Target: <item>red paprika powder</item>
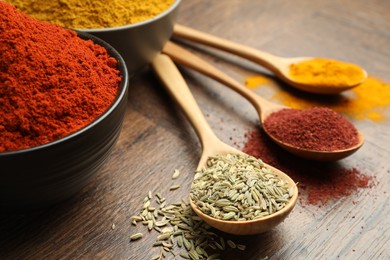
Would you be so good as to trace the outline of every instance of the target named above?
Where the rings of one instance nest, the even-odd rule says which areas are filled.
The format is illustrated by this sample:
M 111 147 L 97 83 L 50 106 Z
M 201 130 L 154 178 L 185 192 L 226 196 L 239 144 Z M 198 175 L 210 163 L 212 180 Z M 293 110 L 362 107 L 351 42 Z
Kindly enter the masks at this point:
M 109 55 L 105 48 L 90 41 L 79 38 L 75 32 L 52 24 L 40 21 L 19 12 L 12 6 L 0 1 L 0 152 L 18 150 L 44 144 L 58 139 L 76 131 L 90 123 L 104 112 L 114 100 L 118 90 L 121 79 L 117 60 Z
M 344 196 L 348 196 L 360 188 L 368 188 L 374 186 L 374 178 L 361 172 L 355 167 L 346 167 L 339 162 L 330 163 L 309 161 L 292 155 L 278 146 L 266 135 L 264 131 L 255 129 L 256 130 L 250 130 L 245 134 L 246 140 L 243 149 L 244 152 L 257 158 L 261 159 L 265 162 L 281 170 L 291 177 L 298 185 L 300 192 L 299 200 L 302 205 L 309 204 L 321 206 L 333 200 L 339 199 Z
M 319 151 L 330 151 L 346 149 L 350 148 L 358 144 L 359 140 L 358 136 L 358 132 L 354 125 L 338 113 L 328 108 L 313 108 L 300 110 L 298 109 L 283 109 L 273 113 L 266 118 L 264 122 L 264 129 L 275 138 L 287 144 L 300 148 Z

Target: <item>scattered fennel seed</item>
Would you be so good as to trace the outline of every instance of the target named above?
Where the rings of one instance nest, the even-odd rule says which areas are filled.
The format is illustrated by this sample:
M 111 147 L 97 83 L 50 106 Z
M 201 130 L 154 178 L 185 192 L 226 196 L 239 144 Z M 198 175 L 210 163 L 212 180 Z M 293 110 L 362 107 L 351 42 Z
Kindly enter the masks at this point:
M 175 190 L 181 188 L 179 187 L 181 186 L 177 184 L 175 185 L 170 186 L 169 190 L 172 190 L 170 191 Z
M 172 179 L 177 179 L 179 177 L 180 173 L 181 172 L 177 169 L 176 168 L 172 176 Z
M 151 234 L 156 234 L 156 240 L 153 246 L 159 248 L 158 259 L 166 259 L 167 253 L 172 255 L 175 259 L 179 257 L 183 259 L 221 259 L 221 254 L 225 249 L 225 243 L 236 245 L 237 249 L 242 250 L 246 247 L 230 240 L 226 240 L 221 236 L 214 232 L 214 229 L 197 216 L 187 201 L 183 199 L 173 203 L 168 204 L 152 212 L 147 211 L 150 207 L 155 208 L 154 204 L 159 205 L 159 201 L 162 196 L 160 192 L 155 195 L 155 201 L 151 200 L 143 201 L 139 215 L 131 216 L 131 221 L 136 223 L 141 222 L 146 226 L 153 224 L 153 229 L 157 231 L 149 230 Z M 131 241 L 139 239 L 143 236 L 142 233 L 137 233 L 131 236 Z M 144 208 L 144 203 L 148 203 L 148 208 Z M 152 214 L 156 212 L 159 214 Z
M 133 240 L 137 240 L 143 237 L 143 234 L 141 233 L 136 233 L 130 236 L 130 240 L 135 241 Z
M 229 240 L 227 240 L 227 244 L 232 248 L 236 248 L 237 246 L 233 241 Z
M 156 255 L 155 255 L 150 259 L 153 260 L 159 260 L 160 258 L 160 254 Z
M 244 251 L 246 248 L 246 246 L 241 244 L 237 244 L 237 249 Z

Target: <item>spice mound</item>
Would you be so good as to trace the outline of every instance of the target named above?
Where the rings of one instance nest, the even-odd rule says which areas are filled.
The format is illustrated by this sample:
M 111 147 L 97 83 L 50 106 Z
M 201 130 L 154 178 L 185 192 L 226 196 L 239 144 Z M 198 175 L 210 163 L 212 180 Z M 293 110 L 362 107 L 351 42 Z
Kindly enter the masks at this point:
M 215 218 L 228 221 L 245 221 L 257 219 L 270 215 L 284 208 L 293 195 L 293 188 L 289 188 L 287 181 L 280 178 L 269 168 L 265 167 L 264 163 L 260 160 L 248 155 L 229 154 L 227 155 L 217 155 L 209 158 L 207 162 L 207 167 L 197 171 L 191 189 L 190 198 L 203 213 Z
M 356 146 L 359 142 L 359 137 L 358 132 L 354 125 L 341 115 L 331 109 L 317 107 L 303 110 L 293 109 L 283 109 L 273 113 L 266 118 L 264 122 L 264 128 L 270 135 L 284 143 L 303 149 L 319 151 L 333 151 L 347 149 Z
M 300 83 L 321 87 L 339 87 L 352 86 L 357 85 L 363 82 L 365 78 L 365 73 L 362 68 L 354 64 L 339 61 L 328 59 L 317 58 L 309 60 L 300 62 L 290 65 L 289 72 L 291 78 Z
M 118 91 L 121 78 L 117 60 L 109 55 L 105 48 L 90 41 L 79 38 L 75 32 L 33 18 L 21 13 L 10 5 L 0 1 L 0 147 L 0 152 L 19 150 L 47 143 L 71 134 L 89 124 L 107 110 L 114 100 Z
M 150 19 L 161 13 L 167 9 L 173 4 L 175 0 L 134 0 L 130 1 L 122 0 L 103 0 L 95 1 L 89 0 L 85 1 L 71 0 L 43 0 L 37 1 L 15 0 L 6 0 L 4 1 L 16 6 L 19 10 L 32 16 L 40 20 L 49 22 L 60 25 L 67 28 L 88 29 L 97 28 L 107 28 L 132 24 Z

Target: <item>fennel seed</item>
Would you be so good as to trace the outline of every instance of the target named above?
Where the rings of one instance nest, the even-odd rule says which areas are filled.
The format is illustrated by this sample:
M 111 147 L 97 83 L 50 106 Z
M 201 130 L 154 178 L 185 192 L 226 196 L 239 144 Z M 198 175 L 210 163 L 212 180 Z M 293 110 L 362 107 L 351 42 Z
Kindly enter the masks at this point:
M 177 169 L 176 168 L 172 176 L 172 179 L 177 179 L 179 177 L 180 173 L 181 172 Z
M 290 188 L 288 182 L 280 178 L 274 173 L 272 169 L 266 167 L 262 161 L 248 155 L 234 154 L 228 154 L 226 155 L 217 155 L 209 157 L 207 163 L 207 167 L 197 171 L 191 188 L 190 195 L 191 199 L 202 212 L 214 218 L 229 221 L 243 221 L 257 219 L 278 211 L 285 207 L 293 195 L 293 189 Z
M 143 236 L 143 234 L 141 233 L 136 233 L 130 236 L 130 238 L 131 241 L 137 240 L 142 238 Z
M 154 200 L 151 199 L 143 201 L 139 214 L 131 217 L 132 223 L 141 222 L 150 229 L 150 234 L 156 234 L 156 240 L 153 246 L 160 249 L 159 255 L 160 259 L 166 258 L 166 253 L 170 253 L 176 257 L 180 256 L 185 259 L 216 259 L 220 258 L 220 253 L 225 250 L 225 241 L 223 237 L 215 233 L 211 227 L 195 214 L 187 200 L 181 199 L 180 201 L 168 204 L 163 207 L 159 207 L 155 208 L 153 204 L 161 205 L 159 201 L 163 198 L 161 193 L 157 193 Z M 131 241 L 139 239 L 143 236 L 140 232 L 131 236 Z M 147 203 L 147 208 L 143 208 L 145 203 Z M 227 201 L 221 200 L 222 205 Z M 148 194 L 148 198 L 153 194 Z M 150 207 L 154 210 L 149 211 Z M 224 206 L 228 208 L 233 206 Z M 175 253 L 173 250 L 177 250 Z
M 170 185 L 169 190 L 173 191 L 171 190 L 175 190 L 180 188 L 180 185 L 178 184 L 176 184 L 171 186 Z

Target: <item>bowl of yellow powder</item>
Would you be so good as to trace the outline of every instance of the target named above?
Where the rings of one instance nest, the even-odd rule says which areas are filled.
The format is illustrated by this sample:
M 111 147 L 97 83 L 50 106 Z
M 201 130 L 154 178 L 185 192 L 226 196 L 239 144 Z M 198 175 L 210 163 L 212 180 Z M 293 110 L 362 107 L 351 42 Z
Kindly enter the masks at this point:
M 60 25 L 67 28 L 74 29 L 92 34 L 107 42 L 117 50 L 125 60 L 130 73 L 134 72 L 140 69 L 151 61 L 157 53 L 159 53 L 166 41 L 170 38 L 181 0 L 134 0 L 130 1 L 122 0 L 103 0 L 89 1 L 67 0 L 44 0 L 38 1 L 16 0 L 4 0 L 13 5 L 21 11 L 40 20 Z

